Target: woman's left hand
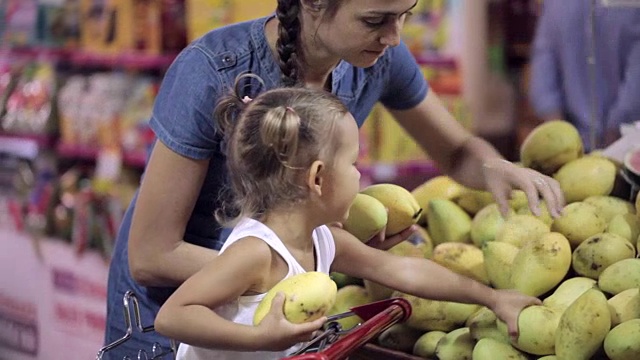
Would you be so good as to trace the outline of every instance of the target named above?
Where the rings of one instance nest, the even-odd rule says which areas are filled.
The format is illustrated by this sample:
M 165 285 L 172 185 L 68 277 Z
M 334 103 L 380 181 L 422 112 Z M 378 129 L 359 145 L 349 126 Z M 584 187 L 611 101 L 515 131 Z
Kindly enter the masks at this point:
M 512 190 L 516 189 L 520 189 L 524 191 L 527 197 L 530 209 L 534 215 L 540 216 L 540 194 L 545 201 L 550 214 L 554 218 L 560 216 L 565 203 L 563 193 L 558 182 L 554 179 L 529 168 L 520 167 L 513 163 L 503 159 L 496 158 L 486 161 L 483 165 L 483 173 L 486 189 L 493 194 L 503 216 L 507 215 L 509 208 L 509 200 Z

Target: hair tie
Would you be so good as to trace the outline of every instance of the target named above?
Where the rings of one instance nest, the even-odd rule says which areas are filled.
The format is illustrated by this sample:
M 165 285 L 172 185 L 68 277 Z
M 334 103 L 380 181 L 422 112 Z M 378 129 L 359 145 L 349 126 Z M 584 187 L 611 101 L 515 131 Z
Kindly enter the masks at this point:
M 245 104 L 247 104 L 253 100 L 253 99 L 247 96 L 245 96 L 240 100 Z
M 288 106 L 286 106 L 285 109 L 286 111 L 290 111 L 291 113 L 296 114 L 296 112 L 292 107 Z

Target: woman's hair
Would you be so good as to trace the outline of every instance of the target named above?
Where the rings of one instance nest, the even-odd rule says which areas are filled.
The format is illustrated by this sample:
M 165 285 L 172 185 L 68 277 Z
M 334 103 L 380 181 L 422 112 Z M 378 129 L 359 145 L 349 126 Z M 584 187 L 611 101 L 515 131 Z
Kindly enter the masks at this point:
M 276 14 L 279 21 L 278 38 L 276 45 L 276 49 L 279 57 L 279 65 L 283 74 L 282 81 L 285 86 L 292 86 L 304 81 L 303 65 L 304 57 L 300 43 L 301 28 L 300 11 L 302 6 L 300 1 L 310 1 L 314 10 L 318 11 L 324 9 L 325 11 L 325 16 L 333 16 L 338 8 L 340 1 L 336 0 L 278 0 Z
M 330 165 L 336 148 L 333 138 L 335 123 L 347 114 L 348 110 L 338 98 L 326 91 L 295 87 L 269 90 L 259 95 L 254 99 L 242 98 L 235 94 L 222 99 L 216 109 L 216 118 L 219 130 L 223 135 L 227 159 L 226 161 L 230 185 L 223 197 L 223 207 L 216 212 L 216 219 L 223 225 L 232 225 L 241 217 L 258 218 L 273 207 L 293 204 L 307 197 L 308 190 L 304 184 L 308 168 L 315 160 L 322 159 Z

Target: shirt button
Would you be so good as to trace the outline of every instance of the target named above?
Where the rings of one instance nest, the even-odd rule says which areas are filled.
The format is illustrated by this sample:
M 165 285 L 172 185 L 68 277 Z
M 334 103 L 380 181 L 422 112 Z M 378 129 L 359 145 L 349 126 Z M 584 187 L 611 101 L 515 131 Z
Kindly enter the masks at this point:
M 226 54 L 223 58 L 223 62 L 226 63 L 230 63 L 232 60 L 231 56 L 227 55 Z

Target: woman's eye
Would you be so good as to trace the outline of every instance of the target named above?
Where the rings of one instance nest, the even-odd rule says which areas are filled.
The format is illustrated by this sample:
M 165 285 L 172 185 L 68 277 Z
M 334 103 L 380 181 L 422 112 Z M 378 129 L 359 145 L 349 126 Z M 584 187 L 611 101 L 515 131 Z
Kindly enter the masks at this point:
M 365 18 L 367 19 L 363 19 L 364 23 L 369 26 L 379 26 L 383 24 L 384 22 L 384 18 Z

